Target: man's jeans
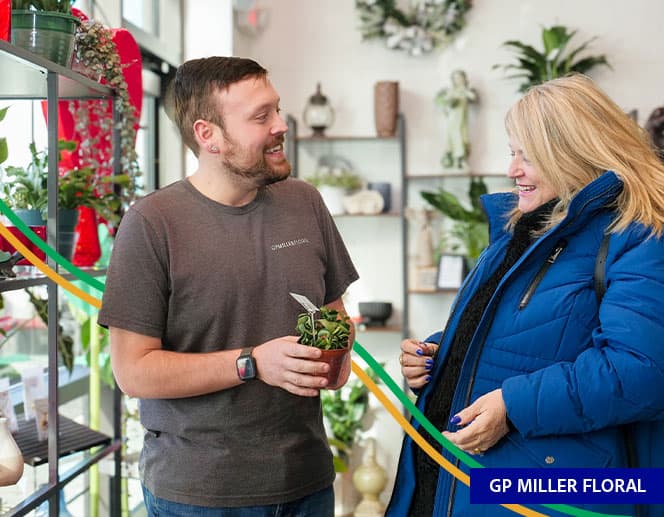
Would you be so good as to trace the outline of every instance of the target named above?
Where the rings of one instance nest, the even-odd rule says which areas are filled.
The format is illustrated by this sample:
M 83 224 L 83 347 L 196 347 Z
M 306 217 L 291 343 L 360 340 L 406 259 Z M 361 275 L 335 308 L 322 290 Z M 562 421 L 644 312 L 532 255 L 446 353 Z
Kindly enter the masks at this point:
M 332 486 L 295 501 L 281 504 L 232 508 L 213 508 L 177 503 L 156 497 L 143 486 L 143 492 L 145 504 L 149 517 L 334 517 L 334 495 Z

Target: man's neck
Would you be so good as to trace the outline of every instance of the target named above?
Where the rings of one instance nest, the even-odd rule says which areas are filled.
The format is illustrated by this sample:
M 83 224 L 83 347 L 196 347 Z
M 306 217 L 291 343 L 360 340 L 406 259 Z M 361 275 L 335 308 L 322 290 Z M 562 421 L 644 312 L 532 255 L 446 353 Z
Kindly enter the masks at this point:
M 219 203 L 229 206 L 243 206 L 248 204 L 255 199 L 258 189 L 252 184 L 248 180 L 232 175 L 226 171 L 205 169 L 199 165 L 199 169 L 192 175 L 187 178 L 195 188 L 205 196 Z

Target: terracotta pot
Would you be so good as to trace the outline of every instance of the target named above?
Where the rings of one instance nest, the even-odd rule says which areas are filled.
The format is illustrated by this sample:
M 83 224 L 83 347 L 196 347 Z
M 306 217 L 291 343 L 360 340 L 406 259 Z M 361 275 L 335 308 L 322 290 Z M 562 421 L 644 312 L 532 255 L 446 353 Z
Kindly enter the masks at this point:
M 338 380 L 341 369 L 345 358 L 349 352 L 350 348 L 343 348 L 345 349 L 329 350 L 321 350 L 322 354 L 319 361 L 328 363 L 330 367 L 326 377 L 328 380 L 330 386 L 335 386 Z
M 391 137 L 395 135 L 397 124 L 397 117 L 399 109 L 399 83 L 395 81 L 380 81 L 375 84 L 374 91 L 374 111 L 376 131 L 378 136 L 383 137 Z

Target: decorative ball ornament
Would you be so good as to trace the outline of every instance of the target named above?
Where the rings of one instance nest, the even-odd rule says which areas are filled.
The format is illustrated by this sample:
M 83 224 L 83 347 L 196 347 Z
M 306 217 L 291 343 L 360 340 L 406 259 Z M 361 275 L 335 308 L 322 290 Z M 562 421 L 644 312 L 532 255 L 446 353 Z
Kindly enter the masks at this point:
M 418 56 L 449 44 L 453 38 L 465 25 L 465 15 L 472 6 L 471 0 L 417 0 L 407 13 L 395 6 L 395 0 L 355 0 L 361 23 L 360 30 L 364 40 L 381 38 L 385 40 L 386 46 L 391 49 L 403 50 L 414 56 Z

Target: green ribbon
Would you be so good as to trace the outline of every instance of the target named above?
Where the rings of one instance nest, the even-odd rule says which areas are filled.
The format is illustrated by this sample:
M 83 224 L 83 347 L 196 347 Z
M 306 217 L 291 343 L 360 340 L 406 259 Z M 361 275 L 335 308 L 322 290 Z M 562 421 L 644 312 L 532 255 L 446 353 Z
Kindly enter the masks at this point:
M 75 266 L 56 251 L 45 242 L 36 234 L 0 199 L 0 210 L 29 240 L 49 257 L 59 265 L 80 280 L 86 283 L 99 291 L 103 292 L 104 288 L 104 284 L 98 280 Z

